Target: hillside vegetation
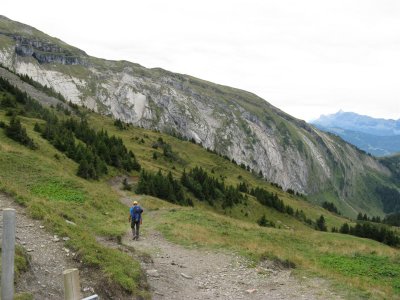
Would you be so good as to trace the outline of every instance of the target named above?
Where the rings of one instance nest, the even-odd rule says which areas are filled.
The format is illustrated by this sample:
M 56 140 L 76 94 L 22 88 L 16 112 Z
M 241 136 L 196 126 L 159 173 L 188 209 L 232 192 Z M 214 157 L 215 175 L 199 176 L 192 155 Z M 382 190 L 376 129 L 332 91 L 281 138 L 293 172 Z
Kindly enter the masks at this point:
M 99 276 L 109 288 L 149 297 L 139 263 L 121 251 L 104 247 L 97 242 L 96 238 L 101 237 L 120 239 L 128 229 L 127 216 L 127 207 L 122 204 L 108 182 L 114 176 L 122 174 L 134 178 L 133 192 L 138 187 L 144 173 L 136 168 L 124 168 L 122 164 L 106 163 L 108 170 L 91 179 L 85 179 L 79 171 L 84 156 L 69 155 L 54 139 L 48 139 L 44 132 L 48 119 L 55 117 L 61 122 L 84 118 L 90 128 L 99 133 L 104 132 L 122 142 L 128 154 L 139 163 L 142 170 L 156 177 L 155 182 L 165 182 L 158 178 L 167 178 L 167 182 L 182 186 L 174 198 L 169 198 L 169 191 L 158 196 L 167 198 L 168 202 L 149 196 L 143 196 L 142 205 L 147 209 L 160 210 L 160 219 L 145 221 L 155 223 L 170 241 L 193 247 L 200 247 L 233 251 L 251 258 L 255 264 L 260 260 L 271 259 L 276 260 L 289 267 L 295 267 L 296 273 L 311 276 L 320 276 L 330 279 L 341 290 L 350 297 L 365 296 L 376 298 L 400 298 L 400 282 L 399 253 L 397 249 L 369 239 L 363 239 L 348 235 L 315 230 L 322 215 L 328 230 L 339 229 L 345 222 L 354 225 L 352 221 L 308 202 L 304 196 L 285 192 L 277 185 L 268 183 L 256 173 L 252 173 L 227 159 L 203 148 L 195 143 L 158 132 L 128 125 L 83 109 L 67 111 L 61 108 L 45 109 L 32 103 L 37 103 L 25 95 L 19 96 L 17 92 L 10 93 L 3 82 L 0 98 L 0 189 L 14 196 L 19 203 L 25 206 L 32 217 L 43 220 L 49 230 L 60 236 L 71 237 L 65 244 L 78 253 L 78 259 L 87 266 L 101 271 Z M 215 193 L 203 198 L 193 186 L 205 181 L 215 188 Z M 74 131 L 71 143 L 97 153 L 96 147 L 91 146 Z M 8 135 L 7 131 L 12 121 L 20 124 L 16 133 L 24 132 L 22 140 L 20 135 Z M 227 202 L 227 195 L 239 195 L 237 201 Z M 28 137 L 36 147 L 23 144 Z M 189 178 L 189 183 L 182 180 L 185 175 Z

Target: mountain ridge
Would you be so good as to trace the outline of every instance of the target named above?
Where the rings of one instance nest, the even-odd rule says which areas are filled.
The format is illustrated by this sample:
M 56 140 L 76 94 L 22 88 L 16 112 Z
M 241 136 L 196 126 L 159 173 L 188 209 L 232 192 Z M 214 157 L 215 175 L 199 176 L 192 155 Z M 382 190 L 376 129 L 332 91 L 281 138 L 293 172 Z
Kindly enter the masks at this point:
M 312 121 L 311 124 L 325 131 L 333 133 L 338 135 L 348 142 L 367 152 L 377 156 L 391 155 L 400 152 L 400 120 L 378 118 L 362 115 L 352 112 L 346 112 L 341 111 L 330 115 L 323 115 L 318 119 Z
M 124 61 L 110 61 L 89 56 L 83 51 L 62 42 L 26 25 L 0 17 L 0 63 L 17 74 L 25 74 L 43 85 L 49 86 L 73 103 L 85 106 L 95 111 L 135 125 L 192 139 L 203 146 L 228 157 L 243 166 L 288 189 L 311 195 L 316 202 L 334 198 L 340 208 L 350 215 L 355 215 L 357 211 L 367 211 L 374 215 L 382 213 L 382 204 L 377 200 L 371 186 L 366 178 L 373 178 L 375 186 L 381 184 L 391 172 L 376 160 L 336 136 L 324 133 L 302 121 L 287 114 L 256 95 L 249 92 L 208 82 L 188 75 L 178 74 L 158 68 L 148 69 L 137 64 Z
M 325 127 L 337 127 L 349 130 L 359 131 L 364 133 L 377 135 L 380 136 L 385 136 L 400 135 L 400 119 L 394 119 L 376 118 L 352 112 L 345 112 L 341 110 L 336 113 L 326 115 L 322 115 L 317 119 L 312 121 L 309 123 L 319 125 Z

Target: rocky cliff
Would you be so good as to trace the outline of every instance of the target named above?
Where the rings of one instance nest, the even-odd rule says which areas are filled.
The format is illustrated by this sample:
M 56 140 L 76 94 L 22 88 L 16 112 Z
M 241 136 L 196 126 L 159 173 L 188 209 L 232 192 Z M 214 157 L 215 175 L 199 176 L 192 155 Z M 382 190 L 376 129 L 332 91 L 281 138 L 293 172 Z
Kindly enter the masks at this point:
M 381 203 L 376 202 L 372 196 L 359 200 L 360 195 L 364 195 L 369 185 L 365 178 L 384 178 L 390 172 L 372 157 L 368 156 L 335 136 L 324 133 L 300 120 L 293 118 L 252 93 L 212 83 L 185 75 L 177 74 L 160 69 L 148 69 L 133 63 L 122 61 L 108 61 L 88 56 L 82 51 L 70 46 L 31 27 L 0 17 L 0 63 L 17 73 L 29 75 L 34 80 L 51 87 L 72 102 L 136 125 L 181 135 L 197 142 L 228 157 L 258 173 L 262 173 L 265 178 L 280 185 L 285 189 L 289 188 L 305 194 L 318 195 L 315 199 L 321 200 L 325 198 L 339 199 L 338 206 L 350 214 L 361 211 L 381 213 Z

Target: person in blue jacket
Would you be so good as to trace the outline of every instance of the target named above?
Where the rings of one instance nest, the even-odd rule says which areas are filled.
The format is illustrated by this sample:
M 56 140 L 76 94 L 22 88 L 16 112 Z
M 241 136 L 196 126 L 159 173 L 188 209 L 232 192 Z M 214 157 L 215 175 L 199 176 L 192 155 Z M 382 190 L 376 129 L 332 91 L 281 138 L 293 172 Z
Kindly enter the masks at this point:
M 142 220 L 141 214 L 143 213 L 143 210 L 139 205 L 137 201 L 135 201 L 134 200 L 133 205 L 130 209 L 130 212 L 129 221 L 131 224 L 133 239 L 134 240 L 138 240 L 139 238 L 139 230 Z

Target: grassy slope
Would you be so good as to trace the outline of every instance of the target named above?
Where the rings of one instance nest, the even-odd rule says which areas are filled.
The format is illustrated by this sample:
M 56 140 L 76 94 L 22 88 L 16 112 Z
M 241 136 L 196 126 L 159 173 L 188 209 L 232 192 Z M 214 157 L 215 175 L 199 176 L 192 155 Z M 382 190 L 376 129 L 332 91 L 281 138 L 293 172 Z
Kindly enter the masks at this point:
M 374 296 L 397 297 L 400 293 L 400 270 L 394 262 L 400 260 L 398 251 L 373 241 L 337 234 L 316 232 L 294 219 L 262 206 L 251 197 L 248 204 L 224 211 L 196 202 L 196 208 L 178 208 L 172 211 L 166 210 L 159 220 L 147 220 L 156 223 L 168 238 L 186 245 L 230 249 L 257 260 L 267 256 L 295 262 L 300 272 L 306 271 L 330 278 L 347 288 L 352 287 Z M 95 236 L 120 237 L 128 228 L 126 221 L 127 209 L 120 203 L 107 182 L 108 178 L 104 178 L 100 181 L 87 181 L 75 176 L 77 165 L 56 150 L 32 130 L 36 120 L 22 118 L 22 122 L 39 146 L 38 150 L 32 151 L 8 139 L 0 128 L 0 188 L 15 195 L 20 202 L 26 205 L 32 216 L 43 219 L 48 228 L 59 234 L 70 236 L 69 246 L 77 250 L 84 262 L 102 269 L 105 277 L 136 294 L 140 293 L 140 269 L 138 263 L 116 250 L 105 249 L 96 242 Z M 144 168 L 154 170 L 171 170 L 176 177 L 184 170 L 199 165 L 218 176 L 226 177 L 226 183 L 237 184 L 240 178 L 252 185 L 260 185 L 279 194 L 286 204 L 305 211 L 308 217 L 314 220 L 322 214 L 326 217 L 329 226 L 340 226 L 345 220 L 307 202 L 282 192 L 226 160 L 206 151 L 199 146 L 162 134 L 138 128 L 120 131 L 115 128 L 111 119 L 93 114 L 90 118 L 90 124 L 97 128 L 105 128 L 111 133 L 122 137 L 129 149 L 133 150 Z M 184 163 L 172 163 L 161 158 L 154 160 L 152 155 L 155 150 L 150 146 L 161 136 L 178 152 Z M 268 219 L 280 225 L 281 229 L 261 228 L 254 223 L 264 212 Z M 144 196 L 143 206 L 155 209 L 165 206 L 165 202 Z M 77 226 L 67 225 L 65 219 L 75 222 Z M 9 120 L 1 110 L 0 120 Z M 370 271 L 376 269 L 375 275 Z M 139 143 L 143 137 L 144 143 Z
M 35 120 L 23 119 L 23 123 L 29 133 L 39 145 L 40 149 L 36 151 L 31 151 L 20 145 L 10 140 L 4 135 L 4 131 L 0 129 L 0 189 L 8 192 L 16 196 L 19 202 L 27 206 L 28 210 L 33 217 L 43 219 L 48 228 L 60 235 L 70 237 L 68 244 L 71 248 L 75 249 L 86 264 L 101 268 L 104 272 L 106 281 L 117 283 L 125 289 L 134 293 L 140 293 L 139 288 L 141 274 L 139 264 L 120 252 L 102 247 L 95 240 L 96 235 L 117 236 L 125 233 L 127 215 L 125 208 L 121 205 L 109 186 L 103 182 L 88 182 L 74 175 L 77 168 L 76 164 L 62 155 L 32 130 Z M 67 224 L 64 220 L 70 220 L 77 224 L 76 226 Z M 0 119 L 5 120 L 4 113 L 0 111 Z M 61 156 L 60 160 L 55 158 L 55 153 Z

